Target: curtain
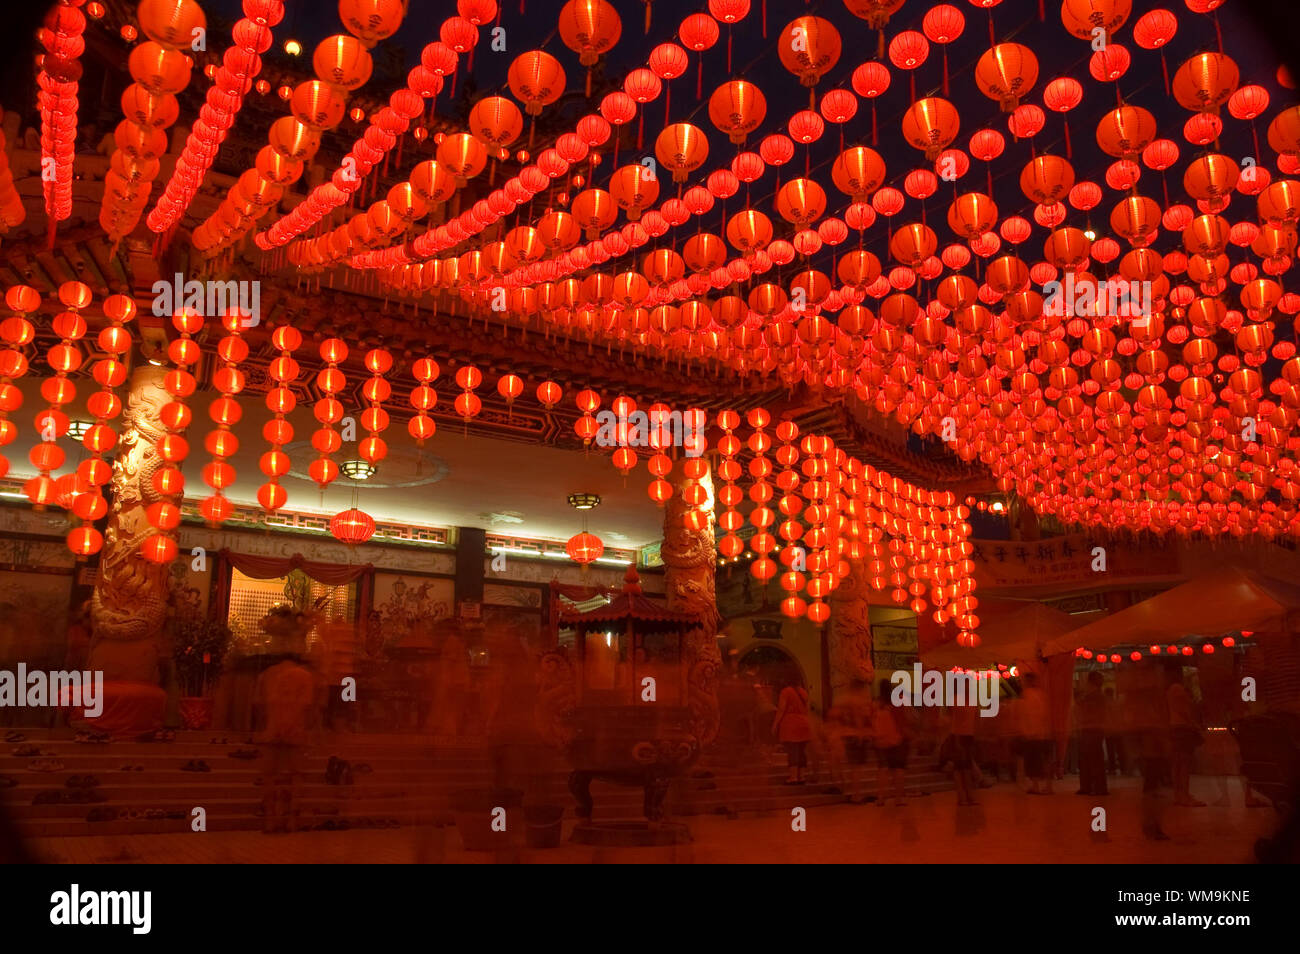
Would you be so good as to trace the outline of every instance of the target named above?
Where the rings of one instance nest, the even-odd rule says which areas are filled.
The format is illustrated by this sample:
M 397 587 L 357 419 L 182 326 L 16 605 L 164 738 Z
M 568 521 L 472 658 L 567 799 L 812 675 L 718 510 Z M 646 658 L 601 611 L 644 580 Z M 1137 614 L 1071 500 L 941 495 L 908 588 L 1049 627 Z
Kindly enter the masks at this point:
M 549 603 L 547 644 L 553 647 L 558 639 L 560 600 L 561 596 L 573 602 L 582 602 L 604 594 L 612 593 L 616 588 L 608 586 L 587 586 L 572 584 L 563 584 L 553 579 L 549 585 Z
M 259 579 L 272 579 L 285 576 L 295 569 L 300 570 L 312 579 L 328 585 L 340 585 L 352 582 L 371 573 L 374 569 L 373 564 L 345 565 L 306 560 L 301 554 L 295 554 L 288 558 L 267 557 L 236 553 L 222 549 L 218 555 L 229 565 L 247 576 Z

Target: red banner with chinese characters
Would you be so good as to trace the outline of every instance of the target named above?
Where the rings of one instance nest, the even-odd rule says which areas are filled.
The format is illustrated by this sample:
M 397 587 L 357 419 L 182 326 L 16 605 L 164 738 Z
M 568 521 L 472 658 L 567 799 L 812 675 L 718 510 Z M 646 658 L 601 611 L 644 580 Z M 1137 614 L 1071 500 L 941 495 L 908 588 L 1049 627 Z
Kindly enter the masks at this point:
M 1175 577 L 1179 571 L 1177 544 L 1142 538 L 1110 539 L 1085 533 L 1030 541 L 972 540 L 976 591 L 1023 587 L 1053 587 L 1062 592 L 1072 589 L 1112 586 L 1133 581 Z

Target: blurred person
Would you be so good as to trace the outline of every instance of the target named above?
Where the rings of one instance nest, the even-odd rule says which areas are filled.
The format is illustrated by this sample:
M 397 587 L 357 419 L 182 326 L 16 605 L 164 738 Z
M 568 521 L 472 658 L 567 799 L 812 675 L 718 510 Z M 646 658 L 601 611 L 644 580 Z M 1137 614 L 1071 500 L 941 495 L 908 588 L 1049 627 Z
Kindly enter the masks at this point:
M 786 785 L 804 785 L 804 775 L 807 765 L 807 748 L 812 736 L 812 725 L 809 713 L 809 697 L 806 689 L 792 681 L 781 690 L 772 724 L 772 733 L 785 749 L 788 761 L 788 776 Z
M 841 716 L 840 744 L 845 776 L 845 790 L 851 802 L 860 803 L 866 800 L 866 771 L 871 729 L 872 703 L 867 682 L 861 679 L 853 679 L 837 701 Z
M 893 686 L 891 680 L 885 679 L 879 682 L 879 694 L 873 707 L 871 721 L 872 737 L 879 761 L 877 805 L 884 806 L 889 797 L 893 797 L 897 806 L 905 806 L 905 780 L 909 743 L 909 726 L 905 716 L 891 701 Z
M 488 742 L 494 776 L 494 785 L 499 789 L 516 788 L 524 792 L 525 802 L 538 796 L 544 771 L 541 740 L 534 717 L 538 689 L 536 660 L 520 640 L 507 634 L 505 638 L 490 641 L 491 666 L 497 673 L 491 681 L 495 697 L 491 704 L 491 717 L 488 724 Z
M 435 732 L 453 738 L 460 735 L 470 697 L 471 678 L 468 647 L 462 636 L 458 621 L 451 620 L 447 628 L 447 633 L 443 640 L 435 670 L 435 682 L 433 706 L 436 716 L 434 723 Z
M 265 670 L 258 678 L 255 688 L 255 697 L 259 702 L 264 724 L 260 740 L 264 753 L 262 760 L 264 833 L 291 832 L 295 829 L 295 796 L 303 755 L 316 715 L 316 681 L 314 673 L 304 662 L 301 646 L 290 648 L 282 660 Z
M 1190 778 L 1192 761 L 1195 751 L 1203 742 L 1200 721 L 1195 712 L 1192 696 L 1185 686 L 1181 664 L 1169 667 L 1166 673 L 1167 687 L 1165 691 L 1169 722 L 1171 754 L 1170 765 L 1174 794 L 1174 804 L 1186 807 L 1203 807 L 1206 803 L 1196 799 L 1190 794 Z
M 1169 840 L 1162 828 L 1160 794 L 1169 773 L 1169 717 L 1165 692 L 1161 682 L 1162 672 L 1158 667 L 1136 667 L 1142 682 L 1131 687 L 1125 694 L 1128 729 L 1136 740 L 1143 782 L 1141 802 L 1142 831 L 1145 837 L 1155 840 Z
M 1075 715 L 1078 732 L 1079 788 L 1076 794 L 1098 796 L 1109 794 L 1105 769 L 1105 757 L 1104 744 L 1107 704 L 1103 691 L 1104 677 L 1100 671 L 1094 670 L 1087 674 L 1085 687 L 1077 703 Z
M 975 736 L 978 708 L 975 704 L 952 705 L 950 715 L 951 753 L 954 769 L 954 778 L 958 797 L 957 806 L 971 806 L 977 804 L 973 794 L 975 787 Z
M 776 694 L 771 683 L 767 682 L 757 670 L 752 670 L 753 720 L 756 731 L 754 743 L 764 750 L 774 743 L 774 735 L 772 731 L 772 719 L 777 710 Z
M 1128 764 L 1120 704 L 1113 687 L 1107 687 L 1102 691 L 1105 698 L 1104 715 L 1104 744 L 1106 755 L 1108 774 L 1125 775 L 1128 771 Z
M 1053 794 L 1052 780 L 1054 751 L 1052 737 L 1050 713 L 1046 692 L 1041 686 L 1039 674 L 1032 670 L 1024 673 L 1021 697 L 1017 705 L 1024 752 L 1025 772 L 1029 780 L 1028 794 Z
M 91 600 L 85 600 L 70 621 L 67 630 L 64 669 L 70 671 L 79 671 L 85 668 L 92 636 Z

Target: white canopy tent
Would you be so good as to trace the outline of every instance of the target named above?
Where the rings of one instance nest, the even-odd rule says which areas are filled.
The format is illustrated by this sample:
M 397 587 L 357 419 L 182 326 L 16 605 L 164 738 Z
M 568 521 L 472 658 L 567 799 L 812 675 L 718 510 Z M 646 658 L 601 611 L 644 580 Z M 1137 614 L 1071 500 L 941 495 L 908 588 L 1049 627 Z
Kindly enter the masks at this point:
M 972 648 L 946 643 L 922 654 L 925 666 L 936 669 L 965 668 L 972 669 L 991 668 L 999 663 L 1010 665 L 1018 661 L 1037 661 L 1045 644 L 1074 628 L 1076 622 L 1070 615 L 1040 603 L 1034 602 L 981 626 L 979 630 L 980 645 Z
M 1043 648 L 1044 655 L 1071 653 L 1080 647 L 1098 650 L 1124 645 L 1167 644 L 1198 636 L 1211 637 L 1241 630 L 1263 629 L 1272 626 L 1283 626 L 1300 619 L 1300 585 L 1232 568 L 1201 573 L 1189 581 L 1109 616 L 1055 637 Z

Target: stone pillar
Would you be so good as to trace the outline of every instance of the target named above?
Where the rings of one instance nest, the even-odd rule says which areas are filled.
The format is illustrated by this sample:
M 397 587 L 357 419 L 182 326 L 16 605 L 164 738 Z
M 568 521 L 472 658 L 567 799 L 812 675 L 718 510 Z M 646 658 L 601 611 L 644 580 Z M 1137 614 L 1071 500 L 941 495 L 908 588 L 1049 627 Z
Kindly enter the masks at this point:
M 683 473 L 686 458 L 677 462 L 670 477 L 675 492 L 666 505 L 661 557 L 665 566 L 667 606 L 674 611 L 695 614 L 701 624 L 686 634 L 683 649 L 688 668 L 688 698 L 693 725 L 702 746 L 716 739 L 720 722 L 718 679 L 721 661 L 717 643 L 717 635 L 721 618 L 716 606 L 715 575 L 717 556 L 714 538 L 713 485 L 711 469 L 696 481 Z M 703 486 L 707 492 L 707 503 L 699 508 L 688 505 L 682 495 L 693 485 Z M 687 525 L 687 515 L 697 509 L 706 517 L 698 527 Z
M 868 597 L 870 592 L 865 563 L 861 561 L 850 561 L 852 569 L 830 596 L 831 613 L 828 634 L 831 677 L 829 698 L 823 701 L 829 706 L 836 694 L 847 689 L 852 680 L 859 679 L 870 685 L 874 676 Z
M 145 364 L 135 370 L 130 379 L 111 485 L 111 502 L 92 603 L 92 640 L 89 653 L 89 668 L 103 671 L 105 680 L 158 685 L 160 666 L 168 651 L 164 631 L 168 610 L 170 566 L 151 563 L 138 555 L 139 543 L 154 532 L 146 517 L 146 507 L 159 500 L 151 480 L 163 463 L 154 446 L 165 430 L 160 420 L 161 409 L 172 399 L 163 386 L 166 369 Z

